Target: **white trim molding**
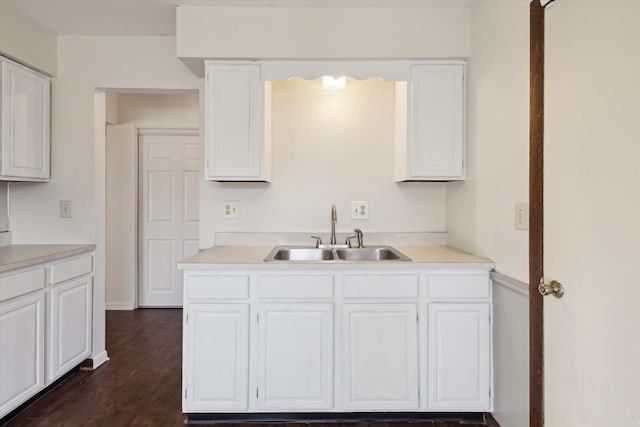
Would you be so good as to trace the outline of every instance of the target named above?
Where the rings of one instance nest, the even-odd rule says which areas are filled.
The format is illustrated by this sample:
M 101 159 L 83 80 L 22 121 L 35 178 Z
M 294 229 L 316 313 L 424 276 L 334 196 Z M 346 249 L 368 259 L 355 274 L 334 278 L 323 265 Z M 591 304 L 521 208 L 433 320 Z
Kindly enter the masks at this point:
M 514 291 L 523 295 L 528 296 L 529 292 L 529 286 L 525 283 L 519 281 L 503 274 L 495 271 L 491 272 L 491 278 L 494 283 L 510 289 Z
M 136 309 L 136 306 L 134 302 L 107 302 L 106 305 L 105 309 L 109 311 L 110 310 L 121 310 L 119 311 L 125 310 L 127 311 Z
M 140 135 L 186 135 L 199 136 L 199 129 L 195 128 L 137 128 L 137 134 Z

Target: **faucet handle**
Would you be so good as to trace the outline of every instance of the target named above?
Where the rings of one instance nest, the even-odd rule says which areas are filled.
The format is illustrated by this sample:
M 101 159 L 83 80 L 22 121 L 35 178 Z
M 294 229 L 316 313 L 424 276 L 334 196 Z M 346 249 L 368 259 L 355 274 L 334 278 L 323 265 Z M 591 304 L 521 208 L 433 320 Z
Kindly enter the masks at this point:
M 361 229 L 357 228 L 355 228 L 354 231 L 356 234 L 356 235 L 358 242 L 358 248 L 362 248 L 364 247 L 363 240 L 363 233 Z
M 321 243 L 322 245 L 322 241 L 320 236 L 316 235 L 312 235 L 310 236 L 312 239 L 316 239 L 315 246 L 315 248 L 318 248 Z
M 348 245 L 349 248 L 351 248 L 353 247 L 351 241 L 351 239 L 355 238 L 358 236 L 355 234 L 351 234 L 346 237 L 345 244 Z

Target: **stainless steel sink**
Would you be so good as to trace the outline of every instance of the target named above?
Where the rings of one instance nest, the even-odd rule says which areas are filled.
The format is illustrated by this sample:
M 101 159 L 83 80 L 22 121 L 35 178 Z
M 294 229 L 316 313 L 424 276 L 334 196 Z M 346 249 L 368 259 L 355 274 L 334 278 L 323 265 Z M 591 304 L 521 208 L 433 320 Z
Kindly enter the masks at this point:
M 354 262 L 399 261 L 410 261 L 412 260 L 396 249 L 390 246 L 377 246 L 361 248 L 317 248 L 286 246 L 277 246 L 265 257 L 264 261 L 292 261 L 305 262 L 347 261 Z
M 266 256 L 265 261 L 326 261 L 333 260 L 335 256 L 333 249 L 325 249 L 302 247 L 283 247 L 277 246 Z
M 336 252 L 337 256 L 342 260 L 349 261 L 382 261 L 387 260 L 406 261 L 410 261 L 410 258 L 409 258 L 396 249 L 390 246 L 385 246 L 381 247 L 350 248 L 346 249 L 337 249 Z

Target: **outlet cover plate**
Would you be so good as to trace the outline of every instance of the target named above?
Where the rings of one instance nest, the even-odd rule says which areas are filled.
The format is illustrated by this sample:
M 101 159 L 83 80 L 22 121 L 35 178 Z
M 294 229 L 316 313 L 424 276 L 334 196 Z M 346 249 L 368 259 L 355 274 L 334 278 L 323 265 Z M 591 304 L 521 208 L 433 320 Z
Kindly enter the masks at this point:
M 236 219 L 240 217 L 240 201 L 224 201 L 222 207 L 222 214 L 224 219 Z
M 368 201 L 351 201 L 351 219 L 368 219 L 369 215 Z

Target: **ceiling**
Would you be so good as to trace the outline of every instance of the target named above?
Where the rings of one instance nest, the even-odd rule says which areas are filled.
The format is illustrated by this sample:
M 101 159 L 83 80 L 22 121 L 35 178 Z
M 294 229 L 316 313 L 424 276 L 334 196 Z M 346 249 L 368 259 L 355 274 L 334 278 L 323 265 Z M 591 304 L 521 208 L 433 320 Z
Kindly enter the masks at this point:
M 472 0 L 0 0 L 18 9 L 51 31 L 59 35 L 109 35 L 148 36 L 176 35 L 176 6 L 190 6 L 223 7 L 229 6 L 240 7 L 457 7 L 469 5 Z

